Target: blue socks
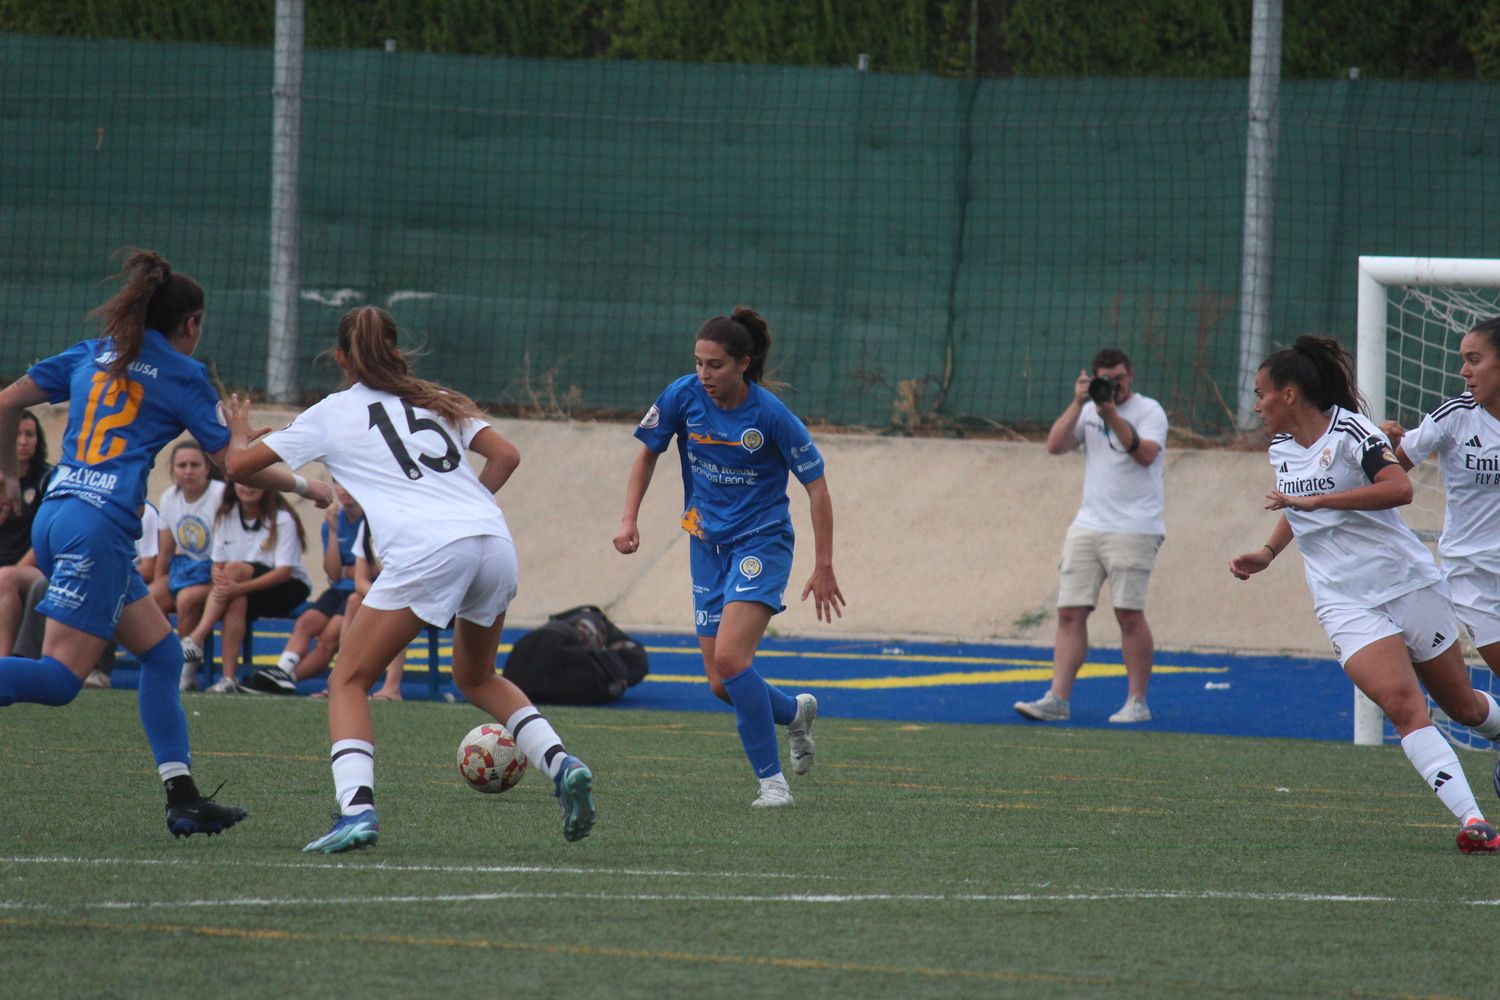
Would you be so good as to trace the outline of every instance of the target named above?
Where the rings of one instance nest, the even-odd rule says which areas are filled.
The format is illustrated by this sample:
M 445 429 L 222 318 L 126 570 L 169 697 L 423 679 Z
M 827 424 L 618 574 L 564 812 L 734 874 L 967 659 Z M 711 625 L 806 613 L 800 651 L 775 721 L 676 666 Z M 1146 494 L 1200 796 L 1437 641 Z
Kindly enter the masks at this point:
M 50 657 L 44 656 L 37 660 L 11 656 L 0 658 L 0 707 L 19 702 L 32 703 L 58 707 L 70 703 L 82 688 L 82 681 L 60 662 Z
M 771 709 L 774 723 L 779 726 L 789 725 L 795 717 L 797 710 L 797 701 L 795 696 L 789 695 L 772 685 L 763 681 L 770 696 L 771 702 Z
M 758 778 L 767 778 L 781 772 L 778 749 L 773 691 L 752 666 L 724 682 L 737 716 L 737 726 L 744 750 Z M 777 692 L 783 700 L 791 704 L 791 710 L 786 717 L 789 722 L 795 713 L 795 699 Z
M 138 689 L 138 703 L 140 719 L 158 767 L 165 764 L 178 763 L 190 769 L 190 745 L 186 717 L 181 704 L 179 686 L 183 663 L 181 640 L 170 631 L 158 644 L 139 656 L 140 670 Z

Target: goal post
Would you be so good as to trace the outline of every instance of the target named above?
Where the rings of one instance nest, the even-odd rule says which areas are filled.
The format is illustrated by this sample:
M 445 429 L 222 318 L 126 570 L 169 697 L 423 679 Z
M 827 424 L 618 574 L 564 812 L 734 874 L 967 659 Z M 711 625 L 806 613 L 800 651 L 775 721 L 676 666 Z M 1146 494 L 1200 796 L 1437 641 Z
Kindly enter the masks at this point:
M 1358 274 L 1356 377 L 1373 422 L 1396 419 L 1409 427 L 1444 399 L 1460 393 L 1458 343 L 1462 334 L 1482 320 L 1500 315 L 1500 259 L 1372 256 L 1360 256 Z M 1442 484 L 1434 461 L 1414 469 L 1415 501 L 1405 513 L 1421 537 L 1433 540 L 1443 517 Z M 1354 743 L 1377 746 L 1385 741 L 1385 720 L 1377 706 L 1356 689 L 1354 697 Z M 1483 743 L 1462 727 L 1449 722 L 1434 705 L 1428 705 L 1447 738 L 1464 747 Z M 1494 675 L 1485 667 L 1470 667 L 1477 686 L 1494 693 Z

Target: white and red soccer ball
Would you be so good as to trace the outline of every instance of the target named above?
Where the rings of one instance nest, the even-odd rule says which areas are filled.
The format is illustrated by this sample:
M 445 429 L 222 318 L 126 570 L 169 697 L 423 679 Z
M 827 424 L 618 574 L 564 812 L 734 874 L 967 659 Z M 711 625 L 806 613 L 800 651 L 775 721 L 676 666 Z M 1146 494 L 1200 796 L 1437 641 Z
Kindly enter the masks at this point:
M 483 793 L 501 793 L 515 786 L 524 775 L 528 762 L 510 734 L 501 724 L 491 722 L 478 725 L 466 735 L 460 744 L 457 755 L 458 768 L 464 780 L 471 788 Z

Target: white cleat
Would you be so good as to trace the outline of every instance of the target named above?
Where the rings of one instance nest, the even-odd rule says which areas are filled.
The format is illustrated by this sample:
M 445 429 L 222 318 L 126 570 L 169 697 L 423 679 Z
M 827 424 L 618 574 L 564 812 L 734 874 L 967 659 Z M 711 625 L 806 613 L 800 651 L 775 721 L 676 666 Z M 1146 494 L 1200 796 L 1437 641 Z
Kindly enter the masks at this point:
M 1141 723 L 1151 721 L 1152 716 L 1150 711 L 1143 699 L 1130 697 L 1120 709 L 1108 718 L 1108 722 L 1119 724 Z
M 796 696 L 797 710 L 795 717 L 788 725 L 787 730 L 789 753 L 794 773 L 800 776 L 808 773 L 814 765 L 815 744 L 811 732 L 813 723 L 816 718 L 818 705 L 815 696 L 804 693 Z
M 204 661 L 204 655 L 202 650 L 195 641 L 188 637 L 183 637 L 181 641 L 183 653 L 183 665 L 179 688 L 184 692 L 196 690 L 198 675 Z
M 795 803 L 788 784 L 783 775 L 779 774 L 771 778 L 761 780 L 759 794 L 752 804 L 753 808 L 774 808 L 790 806 Z

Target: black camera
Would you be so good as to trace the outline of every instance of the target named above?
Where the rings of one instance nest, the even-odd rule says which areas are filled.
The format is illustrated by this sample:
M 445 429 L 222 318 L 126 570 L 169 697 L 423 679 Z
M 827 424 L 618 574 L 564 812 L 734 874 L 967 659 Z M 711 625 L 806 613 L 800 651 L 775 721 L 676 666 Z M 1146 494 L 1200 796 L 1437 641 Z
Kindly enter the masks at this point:
M 1100 376 L 1095 376 L 1088 384 L 1088 394 L 1091 400 L 1098 404 L 1111 402 L 1115 397 L 1119 387 L 1118 380 Z

